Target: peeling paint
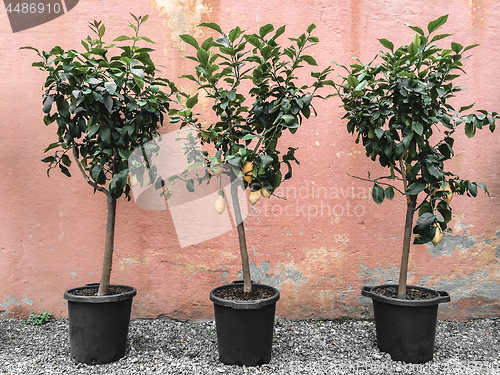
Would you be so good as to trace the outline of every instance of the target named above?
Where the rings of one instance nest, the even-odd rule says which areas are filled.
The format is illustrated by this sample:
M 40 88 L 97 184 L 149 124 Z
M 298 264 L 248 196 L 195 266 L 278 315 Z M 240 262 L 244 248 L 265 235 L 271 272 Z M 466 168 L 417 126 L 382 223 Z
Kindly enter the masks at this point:
M 385 268 L 381 266 L 378 266 L 372 269 L 365 264 L 360 262 L 359 266 L 362 271 L 355 276 L 363 279 L 363 286 L 371 286 L 383 284 L 391 284 L 398 283 L 399 273 L 400 268 L 394 265 L 390 265 Z
M 5 309 L 6 309 L 10 306 L 15 306 L 19 307 L 21 306 L 17 299 L 11 295 L 9 293 L 0 305 L 1 306 Z
M 465 213 L 464 213 L 460 215 L 453 214 L 451 219 L 455 221 L 455 224 L 453 230 L 455 232 L 460 232 L 465 229 L 471 227 L 473 227 L 473 225 L 467 224 L 462 224 L 462 222 L 465 217 Z
M 201 0 L 151 0 L 150 3 L 151 8 L 155 8 L 159 10 L 158 17 L 163 17 L 164 15 L 168 15 L 163 21 L 164 25 L 168 26 L 170 30 L 170 37 L 175 48 L 184 53 L 187 45 L 180 39 L 179 35 L 188 34 L 198 37 L 203 32 L 197 27 L 202 21 L 202 17 L 211 12 L 211 8 Z
M 451 256 L 454 249 L 456 249 L 460 251 L 464 251 L 468 249 L 473 248 L 476 243 L 475 236 L 455 235 L 450 235 L 444 234 L 442 242 L 435 246 L 430 243 L 426 245 L 429 253 L 435 257 L 439 257 L 444 255 Z
M 135 266 L 145 265 L 149 264 L 149 258 L 146 257 L 142 259 L 138 257 L 136 257 L 129 255 L 129 256 L 119 259 L 118 261 L 120 265 L 120 270 L 122 271 L 130 267 Z
M 34 302 L 33 299 L 32 299 L 25 297 L 21 299 L 22 302 L 31 306 L 31 304 L 32 306 Z
M 276 267 L 276 271 L 273 275 L 269 272 L 271 268 L 271 263 L 267 261 L 263 261 L 260 266 L 257 266 L 255 262 L 250 263 L 250 267 L 251 279 L 257 282 L 272 286 L 280 290 L 281 290 L 285 282 L 289 281 L 293 284 L 295 289 L 308 281 L 298 269 L 292 264 L 280 264 Z M 242 273 L 241 271 L 237 273 L 241 279 Z

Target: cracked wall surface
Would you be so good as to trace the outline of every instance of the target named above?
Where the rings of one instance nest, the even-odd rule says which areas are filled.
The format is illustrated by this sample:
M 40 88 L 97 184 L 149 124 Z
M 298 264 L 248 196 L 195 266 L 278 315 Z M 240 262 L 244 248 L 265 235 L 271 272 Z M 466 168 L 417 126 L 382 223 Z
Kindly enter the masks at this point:
M 88 22 L 97 19 L 104 21 L 108 41 L 127 32 L 130 14 L 151 16 L 143 26 L 143 34 L 156 42 L 152 56 L 163 76 L 176 81 L 181 89 L 194 94 L 195 87 L 178 76 L 192 73 L 194 62 L 182 57 L 193 52 L 178 36 L 187 32 L 202 41 L 214 34 L 197 26 L 203 22 L 217 22 L 227 31 L 236 26 L 253 31 L 266 24 L 287 25 L 282 43 L 301 34 L 314 21 L 320 44 L 308 50 L 322 69 L 333 62 L 351 64 L 353 55 L 368 63 L 381 47 L 376 38 L 386 38 L 398 45 L 410 42 L 413 32 L 405 24 L 424 26 L 432 19 L 449 13 L 443 32 L 453 34 L 445 44 L 455 40 L 464 45 L 481 44 L 463 64 L 467 74 L 455 82 L 468 89 L 452 100 L 460 106 L 475 102 L 477 107 L 500 111 L 500 91 L 496 88 L 500 77 L 500 47 L 498 43 L 500 3 L 491 1 L 421 1 L 351 0 L 340 2 L 325 0 L 300 1 L 172 0 L 126 0 L 119 2 L 96 0 L 79 3 L 74 10 L 50 22 L 15 34 L 10 31 L 6 13 L 0 10 L 0 49 L 3 71 L 0 89 L 0 122 L 3 131 L 0 141 L 0 315 L 4 317 L 27 317 L 30 313 L 46 311 L 58 316 L 67 316 L 64 290 L 100 280 L 106 218 L 106 197 L 91 190 L 72 165 L 72 179 L 53 171 L 47 179 L 43 150 L 54 140 L 55 129 L 44 125 L 41 99 L 44 74 L 30 65 L 37 57 L 30 51 L 18 49 L 27 44 L 46 51 L 59 44 L 64 49 L 81 47 L 80 40 L 88 36 Z M 371 184 L 348 176 L 382 172 L 346 130 L 337 97 L 314 104 L 319 116 L 305 120 L 295 136 L 284 135 L 284 143 L 294 145 L 301 166 L 293 169 L 293 178 L 283 183 L 277 194 L 286 199 L 263 199 L 248 209 L 249 215 L 244 221 L 253 280 L 279 288 L 278 316 L 290 318 L 364 318 L 372 316 L 371 300 L 361 296 L 363 286 L 397 282 L 401 255 L 405 202 L 401 196 L 377 206 L 371 198 Z M 500 316 L 500 176 L 498 172 L 500 131 L 490 134 L 485 129 L 469 141 L 461 130 L 456 133 L 454 160 L 446 162 L 449 169 L 466 179 L 487 183 L 489 194 L 480 193 L 477 198 L 453 197 L 452 234 L 446 234 L 440 245 L 413 245 L 410 254 L 408 283 L 450 292 L 452 302 L 440 305 L 440 319 L 465 319 Z M 236 229 L 196 245 L 181 248 L 170 211 L 146 211 L 123 199 L 118 202 L 112 283 L 136 286 L 132 318 L 152 318 L 162 315 L 178 319 L 213 319 L 213 306 L 208 297 L 210 290 L 242 277 Z M 213 121 L 209 99 L 201 97 L 198 109 L 202 123 Z M 174 131 L 177 125 L 165 121 L 164 132 Z

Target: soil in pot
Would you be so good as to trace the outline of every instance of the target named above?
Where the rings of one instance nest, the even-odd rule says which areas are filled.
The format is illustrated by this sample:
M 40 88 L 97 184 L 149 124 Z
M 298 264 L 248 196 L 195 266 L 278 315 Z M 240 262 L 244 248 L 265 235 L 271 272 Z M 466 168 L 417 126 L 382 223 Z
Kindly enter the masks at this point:
M 78 296 L 96 296 L 98 291 L 98 287 L 86 287 L 79 289 L 70 291 L 69 293 Z M 130 290 L 124 288 L 120 286 L 110 286 L 108 290 L 108 294 L 106 295 L 117 295 L 128 292 Z
M 436 298 L 436 293 L 418 289 L 412 288 L 407 288 L 407 295 L 406 300 L 425 300 L 429 299 Z M 398 287 L 391 286 L 393 287 L 379 288 L 372 289 L 374 293 L 390 298 L 398 298 Z
M 238 286 L 228 289 L 221 289 L 214 292 L 214 294 L 216 297 L 228 300 L 241 301 L 250 301 L 264 299 L 272 297 L 274 294 L 274 292 L 268 289 L 259 288 L 254 286 L 251 293 L 244 293 L 243 287 Z

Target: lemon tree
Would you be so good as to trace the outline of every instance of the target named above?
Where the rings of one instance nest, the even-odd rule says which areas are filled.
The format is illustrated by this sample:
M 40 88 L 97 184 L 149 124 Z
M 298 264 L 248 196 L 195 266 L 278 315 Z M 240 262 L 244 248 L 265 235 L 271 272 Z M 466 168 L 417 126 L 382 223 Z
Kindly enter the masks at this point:
M 32 65 L 47 73 L 43 96 L 44 124 L 56 127 L 56 142 L 50 144 L 44 151 L 51 154 L 41 160 L 48 164 L 48 174 L 53 169 L 57 169 L 71 177 L 70 168 L 73 160 L 89 185 L 107 196 L 108 215 L 102 275 L 98 295 L 106 295 L 109 287 L 113 253 L 116 200 L 123 195 L 130 199 L 130 186 L 127 182 L 129 169 L 127 160 L 135 149 L 144 145 L 158 135 L 164 116 L 169 110 L 172 94 L 177 91 L 174 84 L 167 79 L 158 77 L 158 72 L 150 56 L 152 49 L 141 44 L 150 45 L 153 41 L 139 34 L 140 27 L 149 17 L 132 16 L 135 22 L 128 24 L 133 31 L 131 36 L 121 35 L 114 40 L 118 45 L 104 43 L 105 25 L 97 21 L 89 24 L 94 35 L 82 40 L 83 52 L 72 49 L 65 51 L 59 45 L 47 52 L 31 47 L 22 47 L 35 51 L 41 59 Z
M 330 66 L 319 72 L 312 72 L 309 83 L 299 83 L 297 71 L 307 66 L 317 66 L 315 59 L 306 50 L 318 43 L 318 38 L 312 35 L 315 25 L 311 24 L 304 33 L 296 38 L 290 38 L 291 45 L 284 47 L 278 41 L 285 32 L 285 26 L 276 29 L 270 24 L 261 27 L 258 33 L 249 33 L 236 26 L 226 34 L 217 23 L 204 23 L 199 25 L 215 35 L 204 40 L 201 44 L 191 35 L 181 35 L 181 39 L 195 49 L 195 54 L 187 57 L 197 63 L 194 74 L 182 75 L 197 85 L 198 93 L 185 101 L 185 109 L 171 112 L 181 123 L 181 127 L 188 125 L 195 126 L 202 145 L 209 144 L 215 148 L 215 155 L 204 152 L 207 171 L 204 177 L 198 179 L 198 183 L 214 178 L 215 172 L 222 164 L 224 173 L 233 179 L 244 178 L 250 201 L 255 204 L 262 194 L 269 196 L 286 180 L 292 177 L 292 166 L 299 163 L 295 156 L 296 147 L 281 148 L 278 140 L 286 133 L 295 134 L 304 120 L 316 113 L 312 103 L 313 99 L 321 97 L 316 90 L 334 83 L 326 78 L 332 70 Z M 232 193 L 241 251 L 245 292 L 251 292 L 251 285 L 245 235 L 237 197 L 237 189 L 233 189 Z M 209 125 L 201 126 L 192 110 L 198 101 L 198 94 L 207 97 L 212 101 L 212 110 L 217 120 Z M 193 189 L 197 182 L 188 178 L 186 185 L 188 189 Z
M 407 206 L 399 289 L 399 298 L 406 298 L 406 279 L 409 253 L 413 228 L 414 244 L 437 243 L 441 232 L 452 232 L 447 226 L 451 219 L 451 197 L 453 193 L 476 197 L 479 187 L 487 192 L 486 184 L 465 180 L 447 170 L 444 163 L 454 157 L 454 135 L 459 127 L 463 127 L 468 138 L 472 138 L 478 129 L 488 127 L 493 133 L 498 113 L 481 110 L 469 113 L 473 105 L 467 105 L 455 110 L 449 100 L 463 89 L 453 83 L 463 72 L 463 62 L 469 50 L 478 45 L 464 46 L 453 41 L 449 48 L 438 47 L 438 42 L 450 36 L 444 33 L 440 34 L 435 33 L 449 18 L 445 15 L 429 23 L 425 32 L 421 27 L 406 25 L 416 33 L 410 44 L 395 48 L 393 43 L 386 39 L 378 39 L 385 49 L 368 64 L 359 61 L 347 67 L 343 66 L 346 72 L 342 84 L 337 86 L 338 93 L 343 103 L 348 132 L 356 135 L 356 142 L 363 144 L 367 156 L 387 169 L 387 174 L 377 178 L 361 178 L 373 183 L 372 197 L 378 205 L 386 199 L 392 200 L 396 191 L 406 196 Z M 416 211 L 419 215 L 415 227 L 413 222 Z

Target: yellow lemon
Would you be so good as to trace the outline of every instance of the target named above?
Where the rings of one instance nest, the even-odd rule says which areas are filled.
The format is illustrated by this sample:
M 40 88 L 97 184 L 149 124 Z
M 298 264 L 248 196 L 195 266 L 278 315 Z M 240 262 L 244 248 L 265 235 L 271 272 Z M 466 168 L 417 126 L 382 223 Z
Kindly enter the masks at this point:
M 220 195 L 219 195 L 216 200 L 214 206 L 217 213 L 221 214 L 224 212 L 225 208 L 225 202 L 224 198 Z
M 443 237 L 443 233 L 441 227 L 438 225 L 434 224 L 435 228 L 436 226 L 436 231 L 434 237 L 431 241 L 434 245 L 435 246 L 442 241 Z
M 260 189 L 256 191 L 250 191 L 248 195 L 248 201 L 253 205 L 260 199 L 261 195 Z
M 254 163 L 246 161 L 242 169 L 242 171 L 245 181 L 248 181 L 246 182 L 251 183 L 253 179 L 252 175 L 251 175 L 253 167 L 253 164 Z
M 446 193 L 441 196 L 444 201 L 449 205 L 450 204 L 453 197 L 453 193 L 449 184 L 448 182 L 446 186 L 444 189 L 438 188 L 440 189 L 434 189 L 431 193 L 434 197 L 436 193 L 440 191 L 444 191 Z
M 272 193 L 269 193 L 266 189 L 262 187 L 260 190 L 261 195 L 265 198 L 270 198 L 271 194 Z
M 129 173 L 128 179 L 128 183 L 131 188 L 134 189 L 138 184 L 139 183 L 135 174 L 133 174 Z
M 218 177 L 222 174 L 223 170 L 223 166 L 219 164 L 213 171 L 213 175 L 216 177 Z

